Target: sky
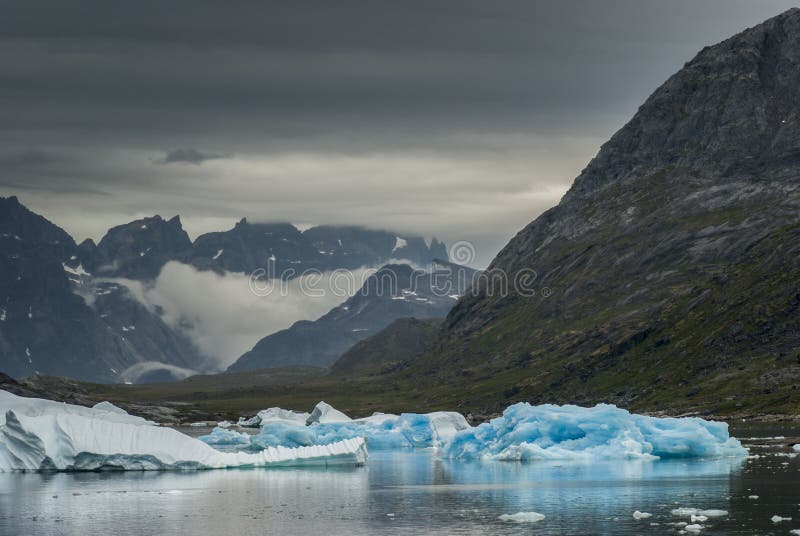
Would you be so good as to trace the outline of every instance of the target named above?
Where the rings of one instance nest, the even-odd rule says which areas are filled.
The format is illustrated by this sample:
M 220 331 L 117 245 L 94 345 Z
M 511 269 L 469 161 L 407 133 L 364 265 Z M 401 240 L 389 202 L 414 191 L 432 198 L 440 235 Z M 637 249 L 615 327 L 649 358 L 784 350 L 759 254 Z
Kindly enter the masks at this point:
M 288 221 L 298 224 L 355 224 L 475 243 L 480 268 L 521 228 L 558 201 L 605 140 L 628 120 L 647 96 L 700 50 L 797 4 L 778 0 L 604 0 L 514 1 L 360 0 L 274 2 L 140 1 L 135 2 L 28 0 L 2 3 L 0 22 L 0 195 L 18 195 L 23 203 L 64 228 L 78 240 L 102 237 L 107 228 L 147 215 L 180 216 L 190 236 L 229 228 L 243 216 L 252 221 Z

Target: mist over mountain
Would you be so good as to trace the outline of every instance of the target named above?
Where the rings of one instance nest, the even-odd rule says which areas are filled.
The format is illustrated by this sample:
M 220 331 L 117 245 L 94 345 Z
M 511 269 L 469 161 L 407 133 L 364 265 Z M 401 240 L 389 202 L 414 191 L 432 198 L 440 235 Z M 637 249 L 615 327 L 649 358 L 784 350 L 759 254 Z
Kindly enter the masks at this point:
M 314 320 L 338 305 L 361 286 L 369 271 L 394 258 L 423 266 L 448 255 L 444 244 L 434 239 L 429 243 L 419 237 L 353 227 L 321 226 L 302 232 L 290 224 L 252 224 L 243 219 L 230 231 L 201 235 L 192 243 L 178 216 L 168 219 L 155 215 L 111 228 L 97 244 L 89 240 L 77 245 L 65 231 L 24 207 L 16 197 L 0 198 L 0 257 L 2 261 L 2 302 L 0 310 L 0 369 L 15 377 L 46 374 L 103 382 L 131 382 L 179 379 L 200 371 L 221 371 L 264 336 L 289 326 L 297 320 Z M 346 268 L 356 283 L 345 293 L 308 294 L 303 274 L 310 271 L 316 285 L 331 288 L 330 274 Z M 260 296 L 253 292 L 251 276 L 254 272 L 258 280 L 277 278 L 286 281 L 278 293 Z

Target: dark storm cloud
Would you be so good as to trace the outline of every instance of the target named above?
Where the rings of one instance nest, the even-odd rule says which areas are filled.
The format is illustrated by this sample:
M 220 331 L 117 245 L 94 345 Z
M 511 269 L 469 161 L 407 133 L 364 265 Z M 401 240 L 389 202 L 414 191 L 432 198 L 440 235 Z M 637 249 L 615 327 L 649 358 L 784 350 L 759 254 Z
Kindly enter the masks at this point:
M 78 235 L 100 235 L 107 226 L 150 212 L 180 213 L 193 234 L 242 217 L 391 226 L 459 239 L 477 237 L 488 255 L 530 219 L 556 201 L 605 138 L 625 122 L 647 95 L 700 49 L 792 6 L 791 0 L 714 0 L 502 1 L 397 1 L 207 2 L 203 1 L 137 2 L 32 0 L 5 4 L 0 17 L 0 194 L 27 190 L 21 198 Z M 158 161 L 195 163 L 203 166 L 152 166 Z M 70 156 L 62 161 L 47 160 L 47 155 Z M 164 155 L 165 148 L 185 148 Z

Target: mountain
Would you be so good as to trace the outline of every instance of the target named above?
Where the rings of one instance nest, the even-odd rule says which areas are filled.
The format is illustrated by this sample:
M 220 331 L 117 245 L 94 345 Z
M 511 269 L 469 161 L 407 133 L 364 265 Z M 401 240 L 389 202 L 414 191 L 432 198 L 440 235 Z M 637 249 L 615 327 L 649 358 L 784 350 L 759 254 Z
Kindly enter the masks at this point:
M 269 275 L 292 278 L 309 269 L 320 270 L 353 269 L 365 266 L 378 266 L 392 259 L 405 259 L 422 266 L 430 264 L 436 258 L 448 258 L 444 244 L 434 239 L 429 246 L 422 237 L 406 235 L 402 236 L 389 232 L 346 226 L 317 226 L 302 232 L 289 223 L 251 223 L 242 218 L 230 231 L 208 233 L 198 237 L 194 244 L 191 262 L 197 269 L 250 273 L 260 269 L 267 270 Z
M 331 366 L 331 373 L 335 375 L 346 376 L 377 374 L 391 372 L 394 367 L 406 361 L 411 360 L 431 349 L 430 343 L 443 322 L 441 318 L 426 319 L 408 318 L 400 318 L 372 336 L 357 343 L 339 357 Z
M 490 283 L 458 301 L 433 344 L 436 349 L 407 365 L 406 376 L 464 388 L 463 400 L 495 409 L 513 401 L 590 403 L 605 401 L 646 408 L 703 407 L 708 411 L 730 412 L 742 407 L 797 413 L 800 404 L 800 192 L 800 9 L 794 9 L 716 45 L 704 49 L 649 97 L 629 123 L 611 138 L 575 181 L 560 203 L 520 231 L 491 263 L 488 272 L 513 276 L 521 270 L 536 270 L 536 295 L 513 291 L 504 293 Z
M 330 365 L 344 352 L 356 343 L 378 332 L 395 320 L 406 317 L 427 318 L 444 317 L 475 276 L 475 270 L 463 267 L 453 270 L 454 265 L 442 261 L 441 268 L 430 273 L 418 270 L 404 264 L 386 265 L 368 278 L 356 294 L 315 321 L 298 321 L 289 328 L 270 335 L 260 340 L 253 349 L 241 356 L 228 370 L 232 372 L 295 365 L 309 365 L 323 367 Z
M 307 269 L 328 270 L 376 265 L 397 255 L 422 264 L 430 264 L 436 254 L 446 255 L 445 245 L 434 239 L 429 245 L 421 238 L 352 227 L 318 227 L 302 232 L 290 224 L 252 224 L 243 219 L 230 231 L 204 234 L 192 243 L 178 216 L 166 219 L 156 215 L 111 228 L 97 244 L 88 239 L 79 245 L 62 229 L 23 206 L 16 197 L 0 198 L 0 370 L 16 377 L 46 374 L 100 382 L 138 382 L 180 379 L 199 370 L 206 370 L 210 364 L 180 327 L 168 324 L 158 308 L 140 303 L 132 289 L 151 284 L 166 263 L 172 261 L 188 263 L 202 270 L 249 272 L 268 267 L 284 277 L 295 277 Z M 395 305 L 390 310 L 427 314 L 413 307 Z M 340 344 L 361 339 L 361 335 L 340 337 Z M 455 300 L 445 298 L 448 308 Z M 386 324 L 397 317 L 388 315 Z
M 172 260 L 181 260 L 189 257 L 192 252 L 192 242 L 182 227 L 179 216 L 166 220 L 157 215 L 111 228 L 96 246 L 90 240 L 81 244 L 78 255 L 83 266 L 93 274 L 106 277 L 120 277 L 139 280 L 154 279 L 160 272 L 165 263 Z
M 16 197 L 0 198 L 0 339 L 0 370 L 16 377 L 43 374 L 59 375 L 88 380 L 114 382 L 127 380 L 126 370 L 141 362 L 160 361 L 174 367 L 192 367 L 203 359 L 189 341 L 166 325 L 159 316 L 140 305 L 121 287 L 104 283 L 96 283 L 77 260 L 78 247 L 67 233 L 41 216 L 25 208 Z
M 434 237 L 429 246 L 421 236 L 399 235 L 385 231 L 373 230 L 349 226 L 318 226 L 306 230 L 303 234 L 324 257 L 326 266 L 353 269 L 363 266 L 374 266 L 386 263 L 391 259 L 404 259 L 421 266 L 427 266 L 435 259 L 447 259 L 448 255 L 445 245 Z

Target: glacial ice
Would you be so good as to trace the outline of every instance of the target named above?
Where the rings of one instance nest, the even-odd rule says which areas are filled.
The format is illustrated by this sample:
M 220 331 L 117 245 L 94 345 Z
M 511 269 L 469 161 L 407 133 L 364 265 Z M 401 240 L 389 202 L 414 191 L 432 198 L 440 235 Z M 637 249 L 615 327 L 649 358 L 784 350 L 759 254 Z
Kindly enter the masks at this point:
M 795 443 L 792 447 L 794 451 L 799 452 L 800 452 L 800 443 L 796 444 Z
M 454 458 L 513 460 L 547 459 L 551 460 L 648 459 L 691 457 L 747 456 L 747 452 L 735 438 L 729 437 L 727 424 L 707 421 L 699 418 L 658 418 L 632 414 L 613 405 L 600 404 L 591 408 L 568 405 L 548 405 L 532 406 L 527 403 L 518 403 L 507 408 L 501 416 L 479 426 L 459 432 L 445 447 L 445 455 Z
M 277 408 L 261 411 L 257 416 L 261 425 L 260 434 L 250 435 L 228 430 L 215 429 L 211 434 L 199 438 L 203 441 L 218 448 L 238 447 L 245 451 L 277 446 L 292 447 L 327 444 L 342 440 L 361 437 L 365 438 L 370 449 L 387 449 L 440 447 L 453 438 L 458 431 L 469 429 L 469 424 L 461 414 L 454 412 L 435 412 L 427 414 L 406 413 L 399 415 L 377 413 L 369 417 L 354 420 L 324 402 L 319 402 L 310 415 Z
M 306 420 L 306 424 L 322 424 L 335 423 L 350 422 L 352 419 L 323 401 L 320 401 L 315 407 L 310 415 Z
M 538 522 L 545 519 L 545 515 L 535 512 L 520 512 L 513 514 L 503 514 L 498 517 L 501 521 L 519 523 L 533 523 Z
M 445 456 L 460 459 L 532 460 L 539 459 L 561 460 L 634 459 L 746 456 L 746 451 L 736 439 L 728 436 L 727 424 L 707 421 L 697 418 L 656 418 L 633 414 L 612 405 L 599 405 L 592 408 L 569 406 L 516 404 L 506 409 L 502 416 L 474 428 L 470 426 L 461 414 L 453 412 L 387 414 L 377 413 L 369 417 L 353 419 L 321 401 L 310 415 L 277 408 L 266 409 L 252 419 L 239 423 L 252 426 L 256 420 L 261 425 L 260 433 L 253 435 L 216 431 L 200 439 L 219 448 L 235 447 L 251 451 L 277 446 L 292 447 L 330 443 L 344 439 L 364 437 L 371 449 L 386 449 L 439 447 Z
M 271 447 L 255 452 L 221 452 L 203 442 L 172 429 L 154 426 L 144 419 L 105 406 L 95 409 L 32 398 L 24 398 L 0 390 L 0 471 L 29 470 L 89 470 L 112 469 L 140 470 L 197 469 L 310 465 L 363 464 L 366 459 L 366 445 L 362 438 L 353 438 L 325 445 L 306 446 L 297 448 Z

